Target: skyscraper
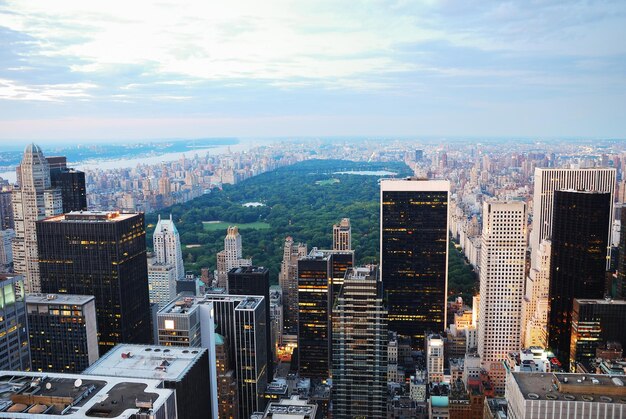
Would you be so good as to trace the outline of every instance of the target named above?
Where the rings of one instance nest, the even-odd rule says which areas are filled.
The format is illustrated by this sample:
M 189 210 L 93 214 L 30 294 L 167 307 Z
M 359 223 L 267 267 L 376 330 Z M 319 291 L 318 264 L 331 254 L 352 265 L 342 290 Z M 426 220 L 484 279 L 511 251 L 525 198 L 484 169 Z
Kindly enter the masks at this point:
M 248 419 L 253 412 L 262 410 L 265 404 L 264 393 L 267 387 L 268 377 L 267 359 L 265 303 L 262 296 L 243 296 L 220 294 L 208 294 L 203 297 L 180 297 L 158 312 L 159 343 L 164 345 L 183 346 L 202 346 L 214 351 L 216 343 L 215 332 L 224 337 L 228 343 L 226 356 L 230 361 L 230 367 L 235 373 L 237 385 L 237 419 Z M 218 395 L 220 403 L 226 398 L 234 396 L 228 386 L 222 386 L 228 393 Z M 213 354 L 213 366 L 217 363 Z M 215 368 L 211 374 L 215 374 Z
M 333 381 L 332 396 L 334 417 L 343 418 L 366 417 L 385 417 L 387 397 L 387 345 L 388 339 L 386 323 L 386 311 L 383 304 L 382 284 L 379 279 L 377 269 L 365 268 L 348 268 L 342 287 L 335 300 L 332 315 L 332 335 L 334 356 L 332 361 Z
M 331 333 L 330 328 L 331 311 L 329 305 L 329 293 L 331 292 L 332 256 L 319 251 L 315 247 L 308 256 L 301 258 L 298 262 L 298 302 L 299 306 L 298 329 L 298 356 L 300 376 L 307 378 L 325 379 L 330 376 Z
M 343 251 L 348 250 L 352 250 L 351 241 L 351 226 L 349 218 L 342 218 L 341 222 L 333 225 L 333 250 L 338 250 Z
M 610 193 L 612 203 L 616 182 L 616 168 L 564 169 L 536 168 L 534 176 L 533 219 L 530 242 L 532 252 L 531 265 L 535 268 L 540 262 L 537 254 L 541 241 L 551 238 L 554 218 L 553 202 L 554 192 L 558 190 L 580 190 Z M 608 234 L 610 234 L 612 219 L 608 219 L 606 229 Z
M 529 275 L 526 281 L 526 290 L 524 298 L 522 301 L 522 346 L 528 348 L 532 346 L 547 347 L 547 332 L 549 301 L 549 283 L 551 248 L 551 243 L 548 239 L 541 242 L 538 254 L 539 262 L 538 266 L 531 268 Z
M 596 350 L 600 345 L 609 342 L 626 342 L 626 300 L 596 299 L 574 299 L 572 313 L 570 355 L 570 365 L 574 371 L 579 363 L 588 371 L 590 371 L 590 362 L 596 358 Z
M 159 310 L 176 297 L 177 293 L 177 282 L 175 266 L 170 264 L 161 264 L 156 262 L 156 258 L 148 258 L 148 281 L 150 302 L 158 305 Z
M 381 274 L 388 310 L 389 330 L 411 338 L 413 347 L 423 349 L 425 333 L 445 330 L 447 291 L 448 223 L 449 182 L 440 180 L 419 180 L 412 177 L 401 180 L 381 180 L 381 207 Z
M 24 292 L 23 278 L 19 276 L 0 274 L 0 336 L 2 336 L 2 345 L 0 345 L 0 369 L 5 370 L 12 370 L 29 371 L 31 367 L 27 324 L 26 309 L 24 299 Z
M 101 356 L 118 343 L 150 343 L 152 339 L 146 256 L 144 218 L 142 213 L 124 214 L 113 212 L 72 212 L 67 214 L 48 218 L 38 222 L 37 227 L 42 285 L 42 293 L 65 293 L 95 296 L 100 352 Z
M 32 366 L 32 371 L 79 373 L 95 362 L 99 358 L 97 333 L 95 300 L 93 296 L 62 294 L 28 294 L 25 299 L 27 314 Z
M 231 295 L 260 296 L 264 297 L 266 319 L 265 324 L 267 352 L 267 362 L 268 370 L 267 375 L 271 381 L 273 374 L 273 355 L 276 348 L 272 347 L 270 311 L 270 292 L 269 269 L 263 267 L 249 266 L 247 267 L 240 267 L 231 269 L 228 273 L 228 290 Z
M 552 218 L 552 238 L 550 284 L 549 298 L 550 302 L 549 321 L 549 346 L 555 353 L 567 371 L 569 364 L 569 352 L 570 346 L 573 302 L 574 298 L 587 298 L 594 299 L 603 298 L 605 293 L 605 276 L 607 251 L 609 232 L 607 228 L 609 224 L 612 204 L 610 193 L 574 191 L 555 191 Z
M 13 241 L 13 248 L 14 270 L 17 274 L 23 275 L 26 292 L 37 292 L 41 291 L 39 275 L 38 254 L 36 227 L 36 222 L 46 217 L 57 215 L 62 212 L 62 203 L 60 190 L 51 188 L 49 165 L 40 147 L 30 143 L 25 149 L 23 160 L 16 170 L 17 177 L 19 185 L 12 191 L 12 200 L 15 229 L 15 237 Z
M 427 336 L 426 347 L 426 365 L 428 376 L 427 381 L 431 383 L 439 383 L 444 381 L 444 341 L 441 335 L 437 334 L 432 334 Z
M 217 283 L 219 287 L 227 288 L 227 275 L 230 270 L 236 267 L 252 266 L 252 259 L 242 259 L 242 240 L 237 227 L 235 226 L 230 226 L 227 230 L 227 234 L 224 240 L 224 250 L 217 253 Z
M 302 243 L 295 244 L 292 237 L 288 236 L 285 241 L 283 254 L 283 258 L 279 275 L 279 284 L 282 290 L 283 310 L 284 333 L 293 335 L 297 334 L 298 312 L 298 260 L 307 255 L 307 245 Z
M 158 216 L 158 222 L 155 228 L 153 236 L 153 247 L 155 259 L 155 263 L 161 265 L 173 265 L 176 273 L 174 277 L 178 280 L 184 280 L 185 272 L 182 255 L 182 251 L 179 233 L 175 226 L 172 219 L 171 213 L 169 220 L 165 220 Z
M 62 213 L 67 213 L 73 211 L 87 210 L 87 201 L 86 192 L 85 173 L 81 171 L 66 167 L 64 163 L 56 167 L 50 166 L 50 171 L 51 183 L 53 187 L 58 188 L 61 192 L 63 207 Z
M 503 363 L 509 352 L 519 350 L 521 342 L 521 310 L 524 288 L 526 247 L 526 205 L 522 202 L 485 202 L 483 206 L 483 223 L 481 253 L 479 318 L 478 325 L 478 353 L 481 357 L 481 364 L 488 372 L 498 393 L 504 393 L 506 374 Z

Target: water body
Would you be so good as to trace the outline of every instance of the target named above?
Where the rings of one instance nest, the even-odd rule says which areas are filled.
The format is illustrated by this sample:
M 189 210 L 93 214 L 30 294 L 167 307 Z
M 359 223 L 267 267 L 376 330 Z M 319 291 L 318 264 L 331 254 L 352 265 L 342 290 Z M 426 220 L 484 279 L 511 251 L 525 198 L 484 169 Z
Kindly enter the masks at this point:
M 332 174 L 348 174 L 357 175 L 376 176 L 393 176 L 397 175 L 397 173 L 388 171 L 346 171 L 342 172 L 335 172 Z
M 126 159 L 106 160 L 88 160 L 80 162 L 68 162 L 68 166 L 80 170 L 87 172 L 96 169 L 109 170 L 114 169 L 133 168 L 140 164 L 145 165 L 155 165 L 164 162 L 169 162 L 177 160 L 184 156 L 191 159 L 195 155 L 204 156 L 207 152 L 211 155 L 221 155 L 229 152 L 240 152 L 249 150 L 252 148 L 270 143 L 272 141 L 254 140 L 240 140 L 237 144 L 213 146 L 214 147 L 191 148 L 182 152 L 174 152 L 157 155 L 141 156 Z M 16 175 L 14 170 L 7 172 L 0 172 L 0 177 L 8 180 L 12 183 L 16 181 Z

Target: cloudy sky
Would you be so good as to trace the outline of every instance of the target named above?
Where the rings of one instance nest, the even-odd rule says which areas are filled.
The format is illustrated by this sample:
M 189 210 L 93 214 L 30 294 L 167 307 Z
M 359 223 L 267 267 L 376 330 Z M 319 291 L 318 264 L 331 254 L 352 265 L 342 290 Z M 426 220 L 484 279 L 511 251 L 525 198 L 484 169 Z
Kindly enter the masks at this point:
M 111 139 L 176 138 L 223 136 L 323 136 L 327 135 L 521 137 L 626 137 L 626 1 L 539 0 L 507 1 L 470 0 L 342 1 L 338 0 L 250 1 L 168 1 L 117 0 L 97 1 L 0 1 L 0 140 Z

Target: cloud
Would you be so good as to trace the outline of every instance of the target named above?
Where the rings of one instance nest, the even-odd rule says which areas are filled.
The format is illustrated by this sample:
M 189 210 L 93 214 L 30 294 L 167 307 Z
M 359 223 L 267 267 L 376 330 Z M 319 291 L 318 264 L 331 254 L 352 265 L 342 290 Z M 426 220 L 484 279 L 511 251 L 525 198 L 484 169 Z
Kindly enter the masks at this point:
M 97 87 L 96 85 L 88 83 L 58 84 L 36 85 L 22 85 L 12 80 L 0 79 L 0 100 L 19 100 L 56 102 L 70 98 L 83 100 L 91 97 L 88 91 Z

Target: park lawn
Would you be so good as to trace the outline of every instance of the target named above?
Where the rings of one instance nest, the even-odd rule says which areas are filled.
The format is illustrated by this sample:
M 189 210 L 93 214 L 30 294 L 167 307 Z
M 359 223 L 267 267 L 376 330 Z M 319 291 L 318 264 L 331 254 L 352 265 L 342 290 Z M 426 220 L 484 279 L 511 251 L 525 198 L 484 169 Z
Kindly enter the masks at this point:
M 269 223 L 259 221 L 250 223 L 233 223 L 224 221 L 212 222 L 203 221 L 203 229 L 206 231 L 211 231 L 226 230 L 230 226 L 237 226 L 241 230 L 249 229 L 258 230 L 265 230 L 271 227 Z

